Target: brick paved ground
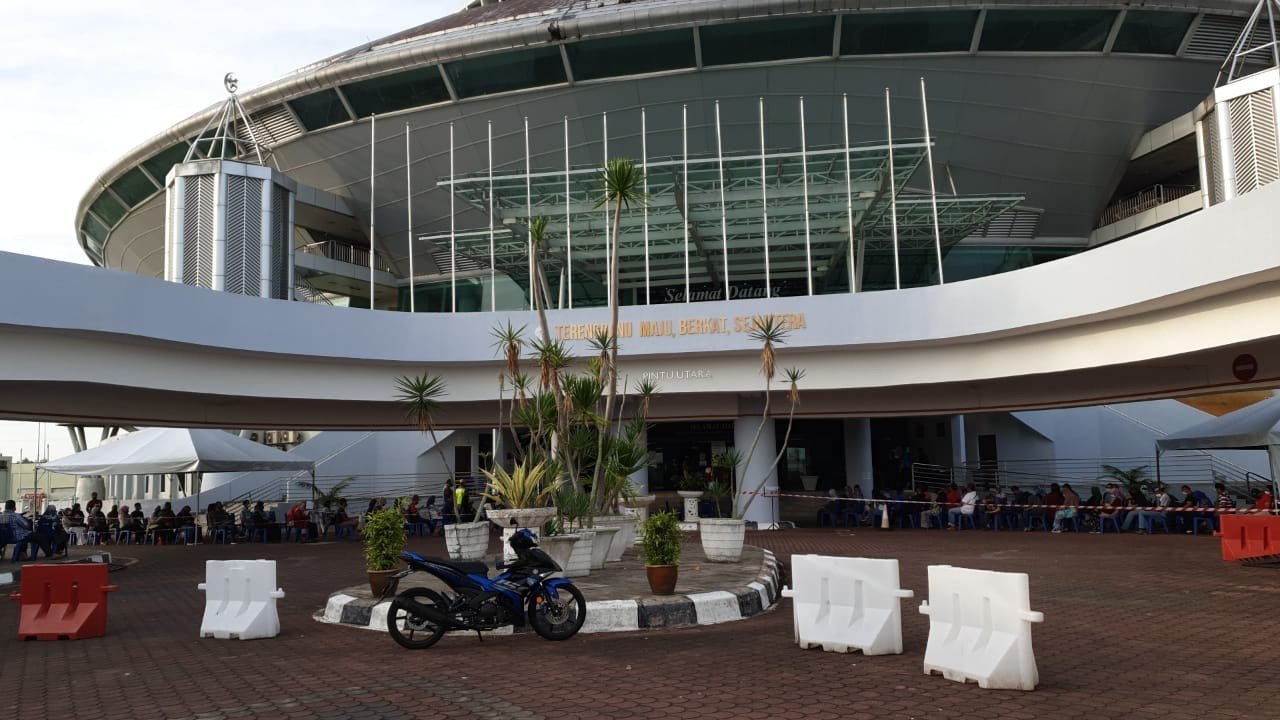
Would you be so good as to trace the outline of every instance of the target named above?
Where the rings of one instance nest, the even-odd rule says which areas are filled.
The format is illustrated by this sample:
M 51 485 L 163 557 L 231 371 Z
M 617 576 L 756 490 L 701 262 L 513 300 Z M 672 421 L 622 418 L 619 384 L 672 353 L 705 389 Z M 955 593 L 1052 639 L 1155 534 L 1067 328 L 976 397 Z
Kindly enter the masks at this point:
M 918 595 L 904 607 L 904 655 L 868 657 L 799 650 L 792 642 L 789 600 L 777 611 L 740 622 L 706 628 L 583 636 L 559 644 L 533 637 L 447 638 L 427 652 L 403 651 L 384 634 L 311 621 L 331 590 L 360 581 L 362 569 L 356 544 L 137 548 L 138 565 L 111 576 L 122 588 L 110 598 L 109 637 L 82 642 L 17 642 L 17 603 L 0 603 L 0 713 L 3 717 L 125 719 L 480 717 L 554 718 L 761 717 L 830 718 L 1160 718 L 1280 718 L 1276 695 L 1277 647 L 1268 627 L 1280 600 L 1280 571 L 1234 567 L 1219 561 L 1216 540 L 1181 536 L 1104 536 L 974 532 L 804 530 L 751 534 L 747 542 L 773 549 L 783 558 L 806 552 L 900 558 L 904 584 Z M 1031 573 L 1032 606 L 1047 617 L 1033 632 L 1042 685 L 1035 692 L 987 691 L 921 674 L 927 621 L 915 608 L 926 595 L 925 565 L 932 562 Z M 284 633 L 277 639 L 245 642 L 196 639 L 204 597 L 196 590 L 206 558 L 264 557 L 277 559 L 286 596 L 280 607 Z M 414 538 L 411 544 L 429 552 L 438 541 Z

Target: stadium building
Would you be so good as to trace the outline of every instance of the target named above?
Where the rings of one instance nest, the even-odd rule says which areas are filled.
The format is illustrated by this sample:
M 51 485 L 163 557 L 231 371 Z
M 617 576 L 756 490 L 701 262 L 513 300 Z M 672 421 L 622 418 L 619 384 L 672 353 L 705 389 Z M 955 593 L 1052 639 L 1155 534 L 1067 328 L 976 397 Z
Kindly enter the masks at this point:
M 599 169 L 610 158 L 632 158 L 645 170 L 645 201 L 622 216 L 618 290 L 625 310 L 622 349 L 635 374 L 654 378 L 672 398 L 650 433 L 650 489 L 669 489 L 680 471 L 700 466 L 758 426 L 759 384 L 740 325 L 756 313 L 780 313 L 815 359 L 814 385 L 779 471 L 781 483 L 828 487 L 896 481 L 902 448 L 943 467 L 1022 461 L 1096 468 L 1097 459 L 1148 455 L 1151 438 L 1206 416 L 1173 400 L 1114 407 L 1104 403 L 1236 387 L 1216 379 L 1146 388 L 1121 378 L 1115 388 L 1071 387 L 963 401 L 951 374 L 887 360 L 904 375 L 880 380 L 863 360 L 877 349 L 944 348 L 1016 332 L 1024 311 L 1044 327 L 1071 325 L 1103 284 L 1168 271 L 1157 254 L 1128 243 L 1163 231 L 1183 239 L 1195 218 L 1276 178 L 1273 4 L 1242 0 L 1131 2 L 855 2 L 843 0 L 510 0 L 472 3 L 458 12 L 314 63 L 196 114 L 162 131 L 104 170 L 79 206 L 75 232 L 95 265 L 236 293 L 413 314 L 470 349 L 440 360 L 496 363 L 483 332 L 470 339 L 450 335 L 471 313 L 486 330 L 512 316 L 529 323 L 530 288 L 537 283 L 554 302 L 556 336 L 572 343 L 587 338 L 605 316 L 610 219 L 600 204 Z M 1008 273 L 1014 288 L 1034 287 L 1064 262 L 1069 309 L 1042 307 L 1061 292 L 1001 297 L 986 306 L 950 305 L 954 291 Z M 478 420 L 460 413 L 453 442 L 473 453 L 470 468 L 496 448 Z M 529 220 L 548 220 L 539 276 L 530 264 Z M 1028 387 L 1055 386 L 1052 373 L 1028 373 Z M 331 309 L 337 329 L 358 311 Z M 1231 98 L 1221 92 L 1233 82 L 1254 84 Z M 342 427 L 343 420 L 324 416 L 315 427 Z M 380 422 L 356 417 L 351 427 L 378 427 Z M 1239 387 L 1268 386 L 1263 375 Z M 1236 354 L 1225 340 L 1213 352 Z

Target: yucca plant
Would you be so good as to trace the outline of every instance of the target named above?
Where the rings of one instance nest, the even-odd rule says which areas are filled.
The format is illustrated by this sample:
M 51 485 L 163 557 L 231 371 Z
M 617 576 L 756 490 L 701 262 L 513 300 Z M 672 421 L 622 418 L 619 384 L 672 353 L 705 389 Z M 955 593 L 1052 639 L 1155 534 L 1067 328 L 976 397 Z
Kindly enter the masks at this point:
M 546 507 L 563 483 L 555 477 L 557 468 L 554 463 L 545 460 L 530 464 L 529 458 L 525 458 L 516 464 L 511 471 L 496 465 L 492 471 L 482 470 L 488 481 L 483 497 L 484 500 L 512 509 L 522 509 Z

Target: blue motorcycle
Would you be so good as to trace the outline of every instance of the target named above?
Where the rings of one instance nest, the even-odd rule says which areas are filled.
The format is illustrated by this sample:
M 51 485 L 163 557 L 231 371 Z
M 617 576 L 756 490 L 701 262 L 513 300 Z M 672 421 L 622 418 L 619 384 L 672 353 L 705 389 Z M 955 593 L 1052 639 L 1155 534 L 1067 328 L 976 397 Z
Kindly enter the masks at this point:
M 549 640 L 565 640 L 576 634 L 586 619 L 586 601 L 577 587 L 562 575 L 562 570 L 555 561 L 537 546 L 535 537 L 525 528 L 513 534 L 509 542 L 518 557 L 495 578 L 488 578 L 489 566 L 479 561 L 453 561 L 424 557 L 406 550 L 401 555 L 410 568 L 391 577 L 387 592 L 393 592 L 400 579 L 415 572 L 426 572 L 442 580 L 453 593 L 441 593 L 428 588 L 409 588 L 394 597 L 387 615 L 388 631 L 398 644 L 409 649 L 428 649 L 449 630 L 474 630 L 478 634 L 508 625 L 523 627 L 527 622 L 538 635 Z

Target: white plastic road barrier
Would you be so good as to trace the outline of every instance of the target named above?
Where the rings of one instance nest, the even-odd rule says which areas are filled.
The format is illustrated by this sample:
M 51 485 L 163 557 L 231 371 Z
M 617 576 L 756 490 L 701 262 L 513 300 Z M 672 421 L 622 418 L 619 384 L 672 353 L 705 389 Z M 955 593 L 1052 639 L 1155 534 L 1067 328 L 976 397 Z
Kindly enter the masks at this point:
M 1034 690 L 1038 682 L 1038 673 L 1033 654 L 1030 623 L 1043 622 L 1043 613 L 1030 610 L 1028 576 L 1024 573 L 997 572 L 938 565 L 928 567 L 929 599 L 921 604 L 920 612 L 930 617 L 930 628 L 923 667 L 925 674 L 939 672 L 947 679 L 960 682 L 975 681 L 984 689 Z
M 899 588 L 899 562 L 895 559 L 878 559 L 808 555 L 795 555 L 792 559 L 792 588 L 784 588 L 781 595 L 793 598 L 794 625 L 797 643 L 803 648 L 820 646 L 827 652 L 850 652 L 858 649 L 867 655 L 902 654 L 901 599 L 914 597 L 912 591 Z
M 276 587 L 276 562 L 271 560 L 238 560 L 224 561 L 208 560 L 206 564 L 206 582 L 198 584 L 198 589 L 206 592 L 206 605 L 199 636 L 222 639 L 237 637 L 242 640 L 274 637 L 280 633 L 280 624 L 275 601 L 285 596 L 284 591 Z

